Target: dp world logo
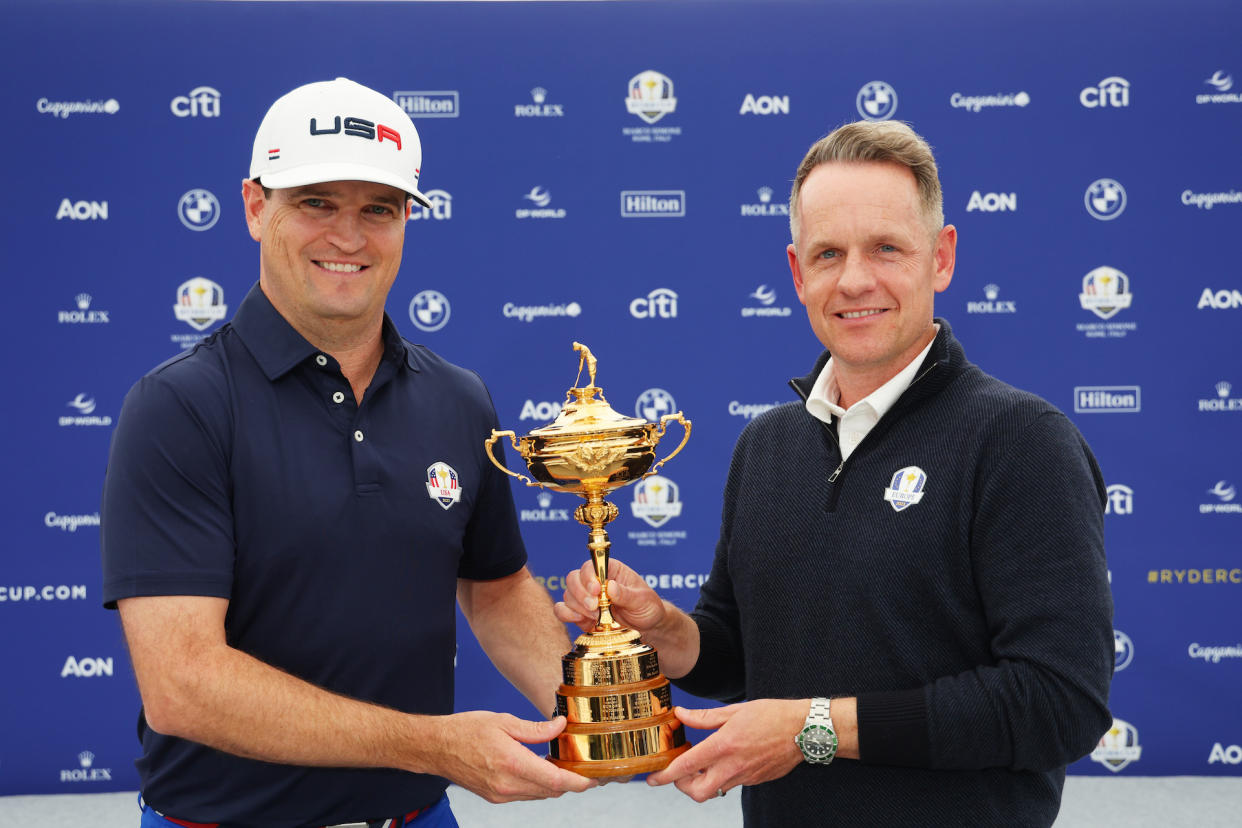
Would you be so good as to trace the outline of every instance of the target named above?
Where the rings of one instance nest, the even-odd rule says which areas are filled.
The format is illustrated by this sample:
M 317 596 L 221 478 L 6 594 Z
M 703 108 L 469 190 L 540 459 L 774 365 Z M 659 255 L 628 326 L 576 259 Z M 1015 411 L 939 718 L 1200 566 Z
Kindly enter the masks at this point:
M 669 392 L 659 388 L 650 388 L 640 394 L 636 402 L 635 412 L 637 417 L 651 421 L 656 421 L 664 415 L 673 413 L 677 410 L 675 400 Z
M 858 91 L 856 102 L 858 111 L 863 118 L 870 121 L 879 121 L 891 119 L 896 111 L 898 102 L 896 93 L 892 86 L 882 81 L 874 81 L 866 84 Z
M 1112 179 L 1105 178 L 1094 181 L 1088 188 L 1084 197 L 1084 202 L 1087 210 L 1091 216 L 1099 220 L 1104 221 L 1115 219 L 1124 211 L 1126 204 L 1126 191 L 1120 183 Z
M 409 307 L 409 314 L 412 322 L 419 329 L 426 332 L 438 331 L 446 325 L 450 317 L 451 306 L 446 297 L 440 292 L 433 290 L 423 290 L 414 296 Z
M 218 220 L 220 212 L 220 206 L 216 197 L 210 192 L 204 189 L 193 189 L 184 194 L 178 203 L 177 209 L 179 217 L 184 226 L 193 231 L 205 231 L 214 226 Z

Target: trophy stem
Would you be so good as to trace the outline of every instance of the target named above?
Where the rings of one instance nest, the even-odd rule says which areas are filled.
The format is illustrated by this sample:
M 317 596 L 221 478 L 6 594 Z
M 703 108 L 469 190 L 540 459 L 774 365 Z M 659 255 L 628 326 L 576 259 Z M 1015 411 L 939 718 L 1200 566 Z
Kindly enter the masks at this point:
M 622 628 L 614 619 L 610 611 L 611 604 L 607 590 L 607 577 L 609 558 L 610 541 L 604 526 L 618 515 L 619 511 L 615 505 L 603 499 L 603 490 L 592 488 L 585 492 L 587 502 L 579 506 L 575 513 L 575 519 L 590 528 L 588 547 L 597 578 L 601 586 L 599 602 L 599 617 L 593 632 L 615 631 Z

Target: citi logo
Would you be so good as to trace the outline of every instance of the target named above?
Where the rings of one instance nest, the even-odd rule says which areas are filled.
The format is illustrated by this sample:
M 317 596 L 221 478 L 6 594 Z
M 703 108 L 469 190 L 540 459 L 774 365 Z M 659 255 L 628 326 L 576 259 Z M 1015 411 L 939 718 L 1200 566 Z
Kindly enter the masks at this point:
M 1074 413 L 1138 413 L 1141 409 L 1140 386 L 1085 386 L 1074 388 Z
M 666 288 L 659 288 L 652 291 L 645 297 L 638 297 L 631 301 L 629 308 L 632 316 L 639 319 L 667 319 L 676 318 L 678 314 L 678 296 L 676 292 Z
M 65 197 L 60 204 L 55 217 L 58 221 L 67 218 L 73 220 L 108 220 L 108 202 L 86 201 L 82 200 L 74 202 Z
M 780 114 L 790 114 L 789 96 L 755 96 L 751 94 L 746 94 L 738 114 L 744 115 L 749 114 L 763 115 Z
M 220 117 L 220 94 L 216 89 L 206 86 L 201 86 L 192 90 L 188 95 L 175 97 L 170 103 L 170 108 L 173 115 L 180 118 L 193 117 Z
M 1080 93 L 1079 98 L 1081 104 L 1087 108 L 1113 108 L 1128 107 L 1130 103 L 1130 84 L 1128 80 L 1117 76 L 1112 76 L 1101 80 L 1097 86 L 1084 88 Z
M 415 204 L 410 215 L 410 220 L 426 220 L 430 219 L 441 220 L 449 220 L 452 216 L 452 196 L 446 191 L 439 189 L 433 189 L 424 193 L 431 205 L 430 207 L 425 207 Z
M 412 118 L 459 118 L 459 91 L 398 91 L 393 93 L 393 100 Z
M 536 402 L 528 398 L 523 406 L 518 420 L 532 420 L 547 421 L 556 418 L 562 410 L 561 403 L 553 401 Z
M 61 678 L 74 677 L 112 677 L 114 669 L 112 657 L 102 658 L 85 657 L 78 659 L 70 654 L 65 662 L 60 674 Z
M 1017 210 L 1017 200 L 1016 193 L 990 193 L 983 194 L 978 191 L 973 191 L 966 208 L 967 212 L 977 211 L 992 212 L 1012 212 Z
M 1242 307 L 1242 291 L 1236 290 L 1224 290 L 1214 291 L 1209 288 L 1205 288 L 1200 297 L 1196 309 L 1236 309 Z
M 1126 515 L 1133 514 L 1133 490 L 1128 486 L 1121 484 L 1113 484 L 1106 487 L 1107 500 L 1106 501 L 1105 514 Z
M 380 143 L 386 140 L 395 143 L 398 150 L 402 149 L 402 140 L 398 131 L 391 127 L 353 116 L 344 117 L 337 115 L 332 118 L 331 126 L 321 126 L 321 122 L 315 117 L 310 118 L 309 125 L 309 132 L 311 136 L 331 135 L 342 134 L 362 138 L 366 140 L 375 140 Z
M 76 310 L 59 311 L 57 318 L 58 324 L 105 324 L 109 322 L 109 310 L 90 310 L 92 295 L 81 293 L 75 296 Z
M 1232 745 L 1225 747 L 1219 742 L 1215 743 L 1209 755 L 1208 763 L 1213 764 L 1217 762 L 1223 762 L 1227 764 L 1235 765 L 1242 764 L 1242 746 L 1236 745 Z
M 621 217 L 684 217 L 686 213 L 686 196 L 684 190 L 644 190 L 642 191 L 622 191 L 620 195 Z

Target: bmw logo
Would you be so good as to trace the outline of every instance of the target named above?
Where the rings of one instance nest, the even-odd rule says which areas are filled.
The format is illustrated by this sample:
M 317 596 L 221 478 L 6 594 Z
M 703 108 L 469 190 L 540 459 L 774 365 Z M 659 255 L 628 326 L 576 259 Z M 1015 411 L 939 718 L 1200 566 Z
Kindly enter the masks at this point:
M 856 100 L 857 109 L 863 118 L 870 121 L 879 121 L 891 119 L 897 110 L 897 95 L 893 87 L 884 81 L 874 81 L 864 85 L 858 92 Z
M 183 195 L 178 203 L 178 215 L 184 226 L 193 231 L 206 231 L 215 225 L 219 218 L 220 212 L 220 205 L 217 199 L 211 192 L 204 189 L 193 189 Z
M 409 314 L 412 322 L 419 329 L 426 332 L 438 331 L 446 325 L 449 320 L 451 308 L 448 299 L 441 293 L 434 290 L 423 290 L 414 296 L 409 307 Z
M 1087 211 L 1095 218 L 1102 221 L 1112 220 L 1119 216 L 1124 210 L 1126 205 L 1126 191 L 1120 183 L 1112 179 L 1105 178 L 1094 181 L 1088 188 L 1084 197 L 1084 201 Z

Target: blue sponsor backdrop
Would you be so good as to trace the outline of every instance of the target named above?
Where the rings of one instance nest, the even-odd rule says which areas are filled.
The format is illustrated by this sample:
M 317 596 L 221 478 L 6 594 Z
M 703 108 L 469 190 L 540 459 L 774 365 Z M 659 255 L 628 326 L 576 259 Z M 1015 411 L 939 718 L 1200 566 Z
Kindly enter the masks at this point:
M 668 507 L 635 517 L 636 486 L 615 494 L 623 515 L 610 526 L 614 552 L 686 608 L 710 566 L 724 474 L 736 434 L 761 407 L 790 399 L 786 378 L 806 373 L 819 351 L 787 276 L 785 199 L 795 166 L 809 144 L 837 124 L 862 117 L 907 119 L 938 149 L 947 217 L 961 232 L 957 278 L 936 303 L 978 364 L 1066 409 L 1091 442 L 1111 488 L 1107 533 L 1119 645 L 1112 701 L 1118 727 L 1075 773 L 1238 774 L 1242 685 L 1242 362 L 1242 277 L 1236 260 L 1242 189 L 1242 6 L 1225 2 L 1056 2 L 690 3 L 78 3 L 10 1 L 2 30 L 9 200 L 4 219 L 9 270 L 3 344 L 19 401 L 9 406 L 2 437 L 10 482 L 1 504 L 0 633 L 4 653 L 0 794 L 133 789 L 137 697 L 115 616 L 99 608 L 98 501 L 110 435 L 124 393 L 144 371 L 218 327 L 257 278 L 257 248 L 245 231 L 239 194 L 254 131 L 269 102 L 294 86 L 343 74 L 393 95 L 414 114 L 425 148 L 422 185 L 436 203 L 408 226 L 404 266 L 388 310 L 405 335 L 479 371 L 490 384 L 502 424 L 523 433 L 549 420 L 576 373 L 571 341 L 586 341 L 599 357 L 599 382 L 618 411 L 657 414 L 675 404 L 695 423 L 688 448 L 666 467 Z M 514 487 L 533 568 L 559 596 L 561 575 L 586 560 L 585 529 L 565 519 L 575 499 Z M 494 674 L 462 624 L 458 706 L 534 712 Z

